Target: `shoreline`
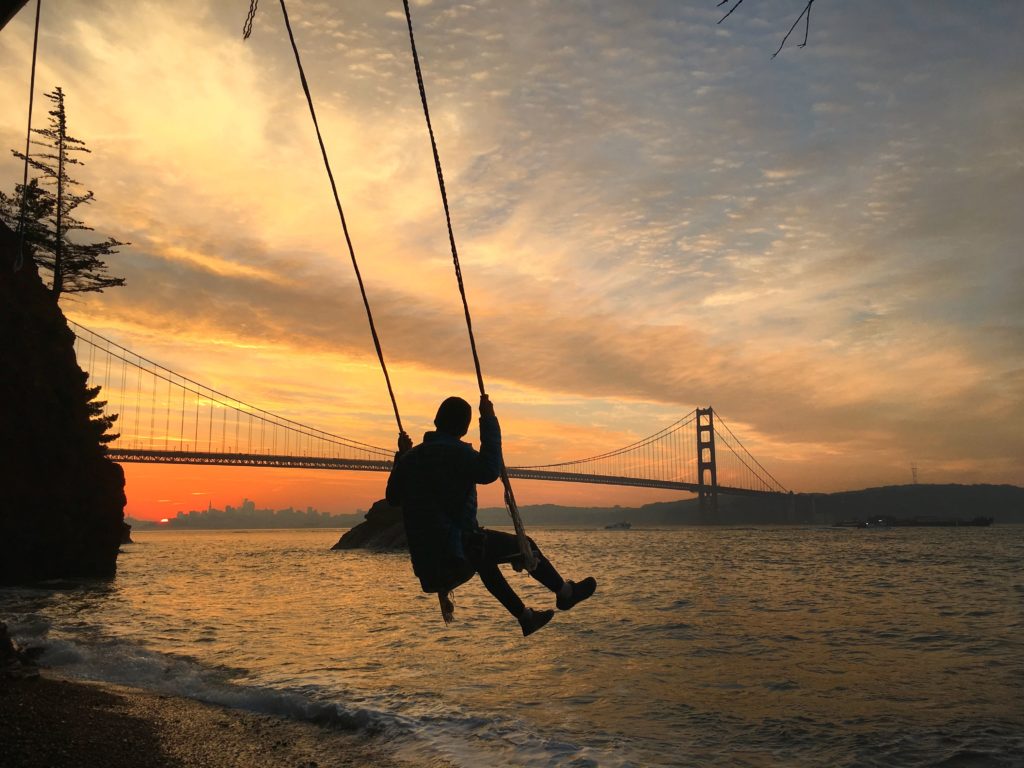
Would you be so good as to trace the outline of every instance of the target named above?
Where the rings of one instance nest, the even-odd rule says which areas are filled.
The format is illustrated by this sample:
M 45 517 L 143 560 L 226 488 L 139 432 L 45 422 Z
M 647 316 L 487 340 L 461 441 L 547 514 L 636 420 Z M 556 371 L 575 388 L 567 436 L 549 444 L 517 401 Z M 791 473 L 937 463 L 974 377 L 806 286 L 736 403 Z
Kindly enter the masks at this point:
M 425 765 L 441 768 L 444 762 L 413 763 L 393 757 L 382 736 L 205 703 L 201 701 L 105 683 L 75 680 L 41 669 L 39 676 L 16 679 L 0 676 L 0 744 L 4 745 L 3 763 L 6 768 L 275 768 L 282 765 L 298 768 L 352 768 L 368 766 L 383 768 L 414 768 Z

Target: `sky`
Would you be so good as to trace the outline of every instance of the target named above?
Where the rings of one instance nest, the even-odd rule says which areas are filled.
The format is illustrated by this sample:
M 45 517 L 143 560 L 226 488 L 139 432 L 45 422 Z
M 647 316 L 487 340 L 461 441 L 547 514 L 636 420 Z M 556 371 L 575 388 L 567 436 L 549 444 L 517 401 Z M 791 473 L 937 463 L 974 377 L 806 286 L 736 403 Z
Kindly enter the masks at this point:
M 1024 4 L 1012 0 L 966 3 L 955 0 L 816 2 L 807 46 L 773 53 L 805 4 L 802 0 L 748 0 L 724 22 L 714 0 L 618 2 L 613 0 L 417 0 L 411 7 L 485 379 L 503 426 L 507 464 L 542 464 L 602 453 L 654 432 L 699 406 L 711 405 L 780 483 L 795 491 L 830 491 L 910 482 L 912 465 L 923 483 L 1024 483 L 1024 32 Z M 70 132 L 93 151 L 75 174 L 97 197 L 81 215 L 98 233 L 132 243 L 107 262 L 127 287 L 61 299 L 67 316 L 186 376 L 283 416 L 374 445 L 393 445 L 396 428 L 277 3 L 262 3 L 249 41 L 241 40 L 245 0 L 160 2 L 46 0 L 41 28 L 34 125 L 45 124 L 46 90 L 65 89 Z M 338 3 L 289 0 L 288 7 L 404 421 L 415 436 L 428 429 L 438 402 L 451 393 L 475 401 L 476 384 L 400 1 L 360 0 Z M 382 474 L 127 465 L 129 513 L 145 518 L 253 498 L 260 507 L 312 505 L 333 513 L 364 509 L 382 495 Z M 0 34 L 0 148 L 23 148 L 32 39 L 31 2 Z M 674 492 L 522 482 L 519 503 L 633 504 L 678 497 Z M 10 192 L 21 177 L 21 164 L 6 153 L 0 160 L 0 188 Z M 501 504 L 491 489 L 482 503 Z

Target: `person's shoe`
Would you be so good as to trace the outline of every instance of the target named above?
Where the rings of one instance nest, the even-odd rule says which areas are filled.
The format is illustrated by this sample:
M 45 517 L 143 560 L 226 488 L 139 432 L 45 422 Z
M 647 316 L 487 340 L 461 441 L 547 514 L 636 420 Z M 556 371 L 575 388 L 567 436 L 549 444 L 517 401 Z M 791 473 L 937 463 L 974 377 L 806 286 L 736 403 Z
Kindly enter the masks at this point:
M 545 610 L 538 610 L 526 609 L 519 619 L 524 637 L 528 636 L 545 626 L 553 617 L 554 611 L 549 609 Z
M 566 583 L 569 587 L 569 594 L 563 597 L 563 593 L 559 593 L 556 599 L 556 605 L 559 610 L 569 610 L 577 604 L 589 598 L 596 590 L 596 580 L 592 577 L 588 577 L 577 583 L 568 580 Z

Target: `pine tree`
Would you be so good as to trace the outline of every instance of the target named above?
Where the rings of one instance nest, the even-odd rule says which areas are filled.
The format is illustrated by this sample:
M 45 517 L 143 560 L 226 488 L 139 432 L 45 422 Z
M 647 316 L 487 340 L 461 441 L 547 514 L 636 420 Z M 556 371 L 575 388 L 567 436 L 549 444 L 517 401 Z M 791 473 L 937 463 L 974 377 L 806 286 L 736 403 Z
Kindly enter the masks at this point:
M 109 287 L 124 285 L 124 278 L 109 277 L 106 264 L 100 257 L 118 253 L 118 248 L 127 244 L 111 237 L 99 242 L 78 242 L 70 238 L 71 233 L 93 230 L 72 215 L 78 206 L 91 202 L 94 196 L 93 191 L 80 192 L 80 184 L 68 174 L 68 167 L 82 164 L 76 155 L 90 152 L 83 141 L 68 135 L 63 90 L 59 87 L 45 96 L 53 103 L 49 128 L 32 130 L 43 139 L 32 142 L 45 150 L 27 158 L 29 165 L 41 174 L 42 184 L 35 178 L 26 186 L 18 185 L 12 197 L 0 193 L 0 216 L 12 229 L 20 225 L 22 198 L 25 202 L 24 242 L 32 249 L 37 266 L 51 274 L 51 290 L 56 301 L 62 293 L 97 292 Z M 12 154 L 24 161 L 26 155 L 13 149 Z
M 108 402 L 96 400 L 101 390 L 100 386 L 91 387 L 85 386 L 89 375 L 84 373 L 82 382 L 86 393 L 86 409 L 89 416 L 89 424 L 92 435 L 100 446 L 104 447 L 121 436 L 117 433 L 110 432 L 118 418 L 118 414 L 107 415 L 104 410 Z
M 0 191 L 0 219 L 16 232 L 24 225 L 24 241 L 30 246 L 48 241 L 47 221 L 52 219 L 55 206 L 55 198 L 40 186 L 38 178 L 32 178 L 26 187 L 20 184 L 16 186 L 14 195 L 9 196 Z M 25 206 L 24 212 L 21 211 L 23 198 Z

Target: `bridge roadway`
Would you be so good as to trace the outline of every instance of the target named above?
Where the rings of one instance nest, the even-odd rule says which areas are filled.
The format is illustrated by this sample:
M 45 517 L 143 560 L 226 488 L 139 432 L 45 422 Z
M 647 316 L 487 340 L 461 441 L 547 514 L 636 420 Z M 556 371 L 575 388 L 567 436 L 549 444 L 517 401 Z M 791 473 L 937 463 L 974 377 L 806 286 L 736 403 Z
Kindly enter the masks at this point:
M 202 452 L 111 448 L 106 452 L 110 459 L 119 463 L 151 463 L 292 468 L 361 471 L 391 472 L 392 460 L 330 458 L 326 457 Z M 572 473 L 527 468 L 507 467 L 508 476 L 519 479 L 657 488 L 697 493 L 701 488 L 697 483 L 619 476 Z M 719 494 L 747 496 L 783 496 L 777 492 L 746 489 L 719 485 L 716 489 Z

